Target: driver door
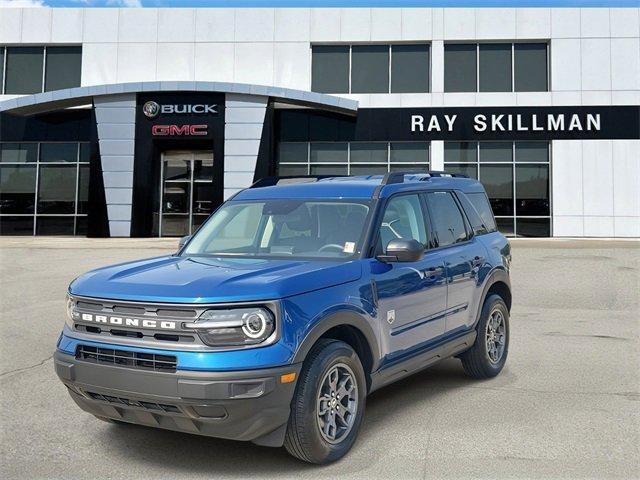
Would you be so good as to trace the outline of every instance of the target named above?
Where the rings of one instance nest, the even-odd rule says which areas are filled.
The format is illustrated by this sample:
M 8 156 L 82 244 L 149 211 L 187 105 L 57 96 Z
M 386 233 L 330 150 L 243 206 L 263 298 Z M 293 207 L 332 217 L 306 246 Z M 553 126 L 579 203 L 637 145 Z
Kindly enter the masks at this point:
M 447 289 L 444 260 L 444 256 L 439 251 L 427 252 L 421 260 L 414 262 L 396 262 L 384 263 L 374 259 L 373 275 L 378 295 L 378 309 L 381 326 L 384 359 L 384 363 L 393 362 L 425 346 L 432 340 L 445 333 L 445 317 Z M 378 253 L 386 253 L 387 244 L 394 239 L 414 239 L 428 247 L 430 235 L 425 213 L 426 209 L 419 194 L 407 194 L 392 197 L 387 204 L 380 227 Z

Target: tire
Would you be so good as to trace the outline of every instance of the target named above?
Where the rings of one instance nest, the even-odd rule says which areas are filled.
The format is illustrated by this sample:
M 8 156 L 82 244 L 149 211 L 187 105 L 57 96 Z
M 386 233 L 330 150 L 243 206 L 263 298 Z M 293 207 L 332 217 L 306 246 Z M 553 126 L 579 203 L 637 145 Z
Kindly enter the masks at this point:
M 509 345 L 509 310 L 500 295 L 492 294 L 485 300 L 479 321 L 476 327 L 477 335 L 473 346 L 460 356 L 465 373 L 469 376 L 476 379 L 485 379 L 497 376 L 503 368 L 506 362 Z M 500 316 L 502 320 L 502 329 L 498 328 L 498 333 L 491 334 Z M 502 350 L 499 349 L 500 338 L 503 338 Z M 490 347 L 495 345 L 495 349 Z
M 321 339 L 311 350 L 305 362 L 292 400 L 290 416 L 285 437 L 284 446 L 291 455 L 306 462 L 317 464 L 326 464 L 340 459 L 351 449 L 357 437 L 363 419 L 367 390 L 365 376 L 361 362 L 355 351 L 346 342 L 330 339 Z M 332 418 L 330 412 L 335 412 L 333 424 L 320 419 L 319 414 L 321 410 L 327 412 L 323 418 Z M 331 385 L 344 383 L 344 389 L 334 389 Z M 342 392 L 341 398 L 337 401 L 338 393 Z M 355 398 L 351 385 L 355 388 Z M 321 431 L 323 422 L 325 432 Z M 351 408 L 345 410 L 345 404 Z M 331 441 L 332 432 L 335 439 Z M 330 396 L 333 391 L 336 397 Z

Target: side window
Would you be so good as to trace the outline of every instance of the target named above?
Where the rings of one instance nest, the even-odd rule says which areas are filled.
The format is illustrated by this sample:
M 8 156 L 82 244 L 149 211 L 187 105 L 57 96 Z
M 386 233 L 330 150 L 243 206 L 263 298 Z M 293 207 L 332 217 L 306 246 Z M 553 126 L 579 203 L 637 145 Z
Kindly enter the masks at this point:
M 387 205 L 380 228 L 380 239 L 382 251 L 386 253 L 387 245 L 391 240 L 400 239 L 414 239 L 425 245 L 427 244 L 427 231 L 423 213 L 419 196 L 415 194 L 392 197 Z
M 473 230 L 475 235 L 482 235 L 488 233 L 488 230 L 484 222 L 476 208 L 473 205 L 465 193 L 456 190 L 456 196 L 460 202 L 466 215 Z
M 491 206 L 487 197 L 486 193 L 471 193 L 466 195 L 470 202 L 475 208 L 479 214 L 488 232 L 492 232 L 496 231 L 496 225 Z
M 435 235 L 438 241 L 438 246 L 441 247 L 465 241 L 469 238 L 466 230 L 463 216 L 451 193 L 449 192 L 430 192 L 426 195 Z

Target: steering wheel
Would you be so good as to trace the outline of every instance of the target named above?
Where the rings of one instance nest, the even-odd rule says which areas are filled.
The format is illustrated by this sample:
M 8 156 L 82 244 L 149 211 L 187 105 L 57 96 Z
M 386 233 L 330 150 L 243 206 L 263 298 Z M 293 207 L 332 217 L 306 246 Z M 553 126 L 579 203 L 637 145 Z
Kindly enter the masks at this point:
M 343 246 L 336 244 L 326 244 L 319 248 L 319 252 L 322 252 L 326 250 L 333 249 L 337 249 L 341 252 L 343 252 Z

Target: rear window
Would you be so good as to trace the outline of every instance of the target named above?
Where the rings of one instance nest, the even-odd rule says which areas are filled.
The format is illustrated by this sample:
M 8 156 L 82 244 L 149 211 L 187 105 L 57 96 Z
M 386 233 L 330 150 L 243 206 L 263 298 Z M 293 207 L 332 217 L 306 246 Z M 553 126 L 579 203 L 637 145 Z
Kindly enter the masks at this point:
M 492 210 L 488 199 L 486 193 L 469 193 L 465 194 L 481 218 L 487 233 L 496 231 L 496 225 Z

